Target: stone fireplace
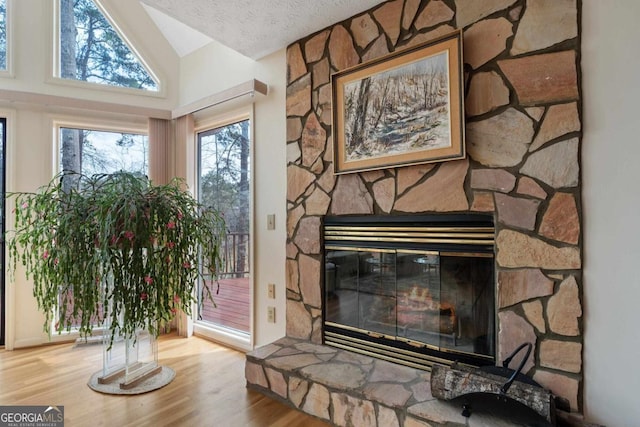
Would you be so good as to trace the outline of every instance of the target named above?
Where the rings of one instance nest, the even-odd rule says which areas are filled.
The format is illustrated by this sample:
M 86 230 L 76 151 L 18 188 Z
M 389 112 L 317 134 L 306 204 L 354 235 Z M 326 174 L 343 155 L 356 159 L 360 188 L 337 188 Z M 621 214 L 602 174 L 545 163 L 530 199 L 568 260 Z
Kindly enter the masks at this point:
M 581 122 L 579 0 L 548 2 L 528 0 L 392 0 L 289 45 L 287 52 L 287 320 L 287 337 L 320 345 L 323 340 L 323 274 L 322 219 L 326 216 L 369 216 L 427 215 L 448 213 L 483 214 L 491 216 L 495 224 L 496 362 L 500 362 L 522 342 L 534 343 L 534 351 L 524 370 L 543 386 L 565 399 L 574 413 L 582 411 L 582 252 L 580 156 Z M 464 29 L 465 110 L 467 158 L 462 160 L 335 175 L 332 167 L 331 74 L 357 64 L 444 35 L 456 29 Z

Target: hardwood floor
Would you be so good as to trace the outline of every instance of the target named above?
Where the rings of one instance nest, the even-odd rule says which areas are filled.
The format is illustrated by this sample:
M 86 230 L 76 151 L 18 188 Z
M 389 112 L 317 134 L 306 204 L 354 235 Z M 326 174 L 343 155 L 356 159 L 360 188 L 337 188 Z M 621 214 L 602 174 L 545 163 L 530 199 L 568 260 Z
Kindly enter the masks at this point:
M 172 334 L 159 337 L 159 362 L 176 370 L 176 378 L 168 385 L 151 393 L 129 396 L 106 395 L 94 391 L 87 386 L 88 379 L 102 367 L 102 348 L 99 344 L 76 346 L 69 344 L 52 345 L 11 351 L 0 350 L 0 405 L 64 405 L 65 426 L 162 426 L 279 427 L 290 426 L 321 427 L 327 424 L 254 391 L 245 388 L 244 370 L 245 354 L 196 337 L 185 339 Z

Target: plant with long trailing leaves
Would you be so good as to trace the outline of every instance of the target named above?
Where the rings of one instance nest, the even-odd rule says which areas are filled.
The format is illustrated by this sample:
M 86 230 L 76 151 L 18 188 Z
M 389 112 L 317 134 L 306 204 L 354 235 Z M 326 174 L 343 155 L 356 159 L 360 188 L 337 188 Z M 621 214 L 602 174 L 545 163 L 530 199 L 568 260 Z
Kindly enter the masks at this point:
M 33 280 L 33 293 L 45 317 L 44 330 L 51 334 L 52 328 L 58 332 L 75 328 L 84 336 L 90 335 L 95 326 L 108 325 L 112 339 L 117 336 L 133 337 L 138 329 L 146 329 L 158 336 L 160 324 L 171 321 L 179 309 L 189 314 L 196 299 L 194 292 L 198 279 L 216 278 L 222 261 L 221 245 L 225 231 L 224 220 L 218 212 L 200 205 L 184 188 L 183 182 L 177 179 L 166 185 L 153 185 L 146 177 L 126 172 L 90 176 L 76 174 L 78 184 L 71 191 L 62 191 L 62 181 L 71 177 L 67 173 L 56 176 L 51 182 L 34 193 L 10 193 L 15 200 L 15 230 L 8 232 L 7 244 L 12 270 L 16 270 L 18 261 L 24 265 L 27 277 Z M 208 293 L 204 297 L 212 298 L 207 285 L 202 287 Z M 53 325 L 56 309 L 58 321 Z

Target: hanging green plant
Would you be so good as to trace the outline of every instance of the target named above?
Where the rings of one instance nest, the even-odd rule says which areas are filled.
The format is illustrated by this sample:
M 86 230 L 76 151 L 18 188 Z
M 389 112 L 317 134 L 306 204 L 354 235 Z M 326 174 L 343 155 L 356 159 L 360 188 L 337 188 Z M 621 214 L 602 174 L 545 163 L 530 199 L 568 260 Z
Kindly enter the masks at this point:
M 89 336 L 95 327 L 108 326 L 112 338 L 121 335 L 131 338 L 138 329 L 146 329 L 157 336 L 160 324 L 168 322 L 180 311 L 190 314 L 195 301 L 194 287 L 200 279 L 211 276 L 215 279 L 222 261 L 221 247 L 225 230 L 224 220 L 217 211 L 202 206 L 185 190 L 183 181 L 175 180 L 166 185 L 153 185 L 146 177 L 126 172 L 90 176 L 61 174 L 34 193 L 13 193 L 8 196 L 15 198 L 15 230 L 8 233 L 7 246 L 11 261 L 10 267 L 15 271 L 18 261 L 24 265 L 27 277 L 33 280 L 33 292 L 39 307 L 45 314 L 45 332 L 78 329 L 82 336 Z M 71 178 L 77 183 L 72 190 L 63 191 L 62 180 Z M 214 299 L 205 285 L 206 298 Z

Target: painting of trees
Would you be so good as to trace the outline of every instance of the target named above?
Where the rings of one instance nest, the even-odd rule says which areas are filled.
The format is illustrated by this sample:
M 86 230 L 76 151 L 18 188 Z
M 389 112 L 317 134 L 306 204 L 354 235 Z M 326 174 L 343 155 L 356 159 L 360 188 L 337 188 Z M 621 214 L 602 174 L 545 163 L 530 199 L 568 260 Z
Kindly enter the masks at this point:
M 450 145 L 449 120 L 448 58 L 446 52 L 423 59 L 349 83 L 344 86 L 345 111 L 344 116 L 345 142 L 346 160 L 355 160 L 402 152 L 436 149 Z

